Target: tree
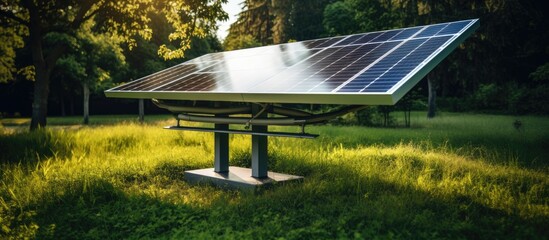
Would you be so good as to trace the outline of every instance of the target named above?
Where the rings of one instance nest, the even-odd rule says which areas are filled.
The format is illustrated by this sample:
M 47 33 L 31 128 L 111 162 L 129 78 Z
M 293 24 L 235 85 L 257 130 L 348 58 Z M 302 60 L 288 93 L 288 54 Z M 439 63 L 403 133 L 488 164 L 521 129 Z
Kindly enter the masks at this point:
M 344 1 L 340 2 L 337 2 L 327 5 L 324 11 L 324 16 L 323 23 L 327 31 L 331 35 L 345 35 L 350 34 L 356 32 L 358 27 L 355 21 L 355 12 L 356 12 L 348 2 Z
M 302 0 L 298 1 L 284 0 L 247 0 L 243 2 L 243 9 L 236 22 L 231 25 L 226 41 L 235 43 L 240 41 L 249 42 L 248 36 L 252 36 L 254 40 L 262 45 L 285 43 L 291 40 L 303 40 L 321 37 L 325 35 L 322 23 L 324 7 L 332 0 Z
M 325 8 L 333 0 L 302 0 L 298 1 L 292 1 L 291 12 L 288 17 L 289 19 L 289 25 L 287 28 L 287 38 L 301 41 L 304 40 L 319 38 L 327 35 L 323 25 L 324 12 Z
M 249 48 L 261 46 L 261 45 L 262 44 L 255 40 L 253 36 L 249 35 L 242 35 L 236 36 L 232 35 L 232 36 L 227 37 L 225 41 L 224 42 L 224 49 L 227 51 L 239 49 Z
M 136 0 L 46 0 L 39 1 L 27 0 L 0 0 L 0 23 L 2 23 L 2 32 L 6 31 L 12 39 L 11 44 L 5 47 L 9 50 L 22 46 L 20 39 L 31 48 L 34 71 L 34 97 L 32 111 L 31 130 L 46 126 L 47 109 L 50 79 L 56 62 L 70 49 L 63 40 L 50 47 L 45 47 L 44 37 L 51 33 L 59 33 L 74 37 L 78 30 L 87 22 L 92 20 L 96 23 L 92 29 L 96 33 L 108 33 L 119 36 L 129 47 L 134 47 L 136 43 L 136 36 L 140 36 L 144 39 L 149 40 L 153 32 L 149 25 L 151 13 L 162 13 L 173 28 L 173 32 L 169 37 L 169 41 L 179 41 L 178 47 L 170 48 L 166 45 L 160 45 L 159 53 L 166 59 L 183 58 L 185 50 L 189 48 L 192 36 L 205 36 L 209 29 L 215 28 L 215 21 L 227 19 L 226 14 L 222 11 L 221 4 L 227 0 L 211 0 L 207 1 L 195 0 L 162 1 Z M 2 64 L 0 73 L 14 73 L 13 65 L 9 60 L 14 58 L 15 54 L 0 57 Z M 4 78 L 14 78 L 5 74 Z
M 229 41 L 235 41 L 241 36 L 249 35 L 255 38 L 255 41 L 259 42 L 263 45 L 272 44 L 272 33 L 273 21 L 271 0 L 247 0 L 243 2 L 242 12 L 239 15 L 237 21 L 231 25 L 227 39 Z
M 91 21 L 83 25 L 82 29 L 77 32 L 76 38 L 67 53 L 57 61 L 57 75 L 66 80 L 76 82 L 82 87 L 83 105 L 83 124 L 89 124 L 89 110 L 90 90 L 105 90 L 101 86 L 109 87 L 113 84 L 105 84 L 111 77 L 111 72 L 120 72 L 126 62 L 119 43 L 121 39 L 114 36 L 110 36 L 105 34 L 95 34 L 89 30 L 93 23 Z
M 17 24 L 15 20 L 0 18 L 0 42 L 3 44 L 0 44 L 0 83 L 10 81 L 8 80 L 14 79 L 14 75 L 17 71 L 15 63 L 16 49 L 22 48 L 24 44 L 23 36 L 28 34 L 26 31 L 27 29 Z
M 401 26 L 411 26 L 444 22 L 472 18 L 481 18 L 481 27 L 466 41 L 466 47 L 460 47 L 430 73 L 428 84 L 432 84 L 429 99 L 435 99 L 434 95 L 438 93 L 441 97 L 452 97 L 463 100 L 471 99 L 477 107 L 484 104 L 476 104 L 475 101 L 486 101 L 478 98 L 479 94 L 474 94 L 486 86 L 496 86 L 493 94 L 501 96 L 497 102 L 491 102 L 491 107 L 507 111 L 516 111 L 509 105 L 518 105 L 514 102 L 527 92 L 537 89 L 528 74 L 532 72 L 536 66 L 543 64 L 547 58 L 547 44 L 549 37 L 546 27 L 549 22 L 544 9 L 547 9 L 547 1 L 519 0 L 481 0 L 469 1 L 455 0 L 443 1 L 421 0 L 393 1 L 393 6 L 397 11 L 399 21 Z M 435 106 L 434 102 L 428 106 Z M 433 108 L 428 111 L 434 113 Z

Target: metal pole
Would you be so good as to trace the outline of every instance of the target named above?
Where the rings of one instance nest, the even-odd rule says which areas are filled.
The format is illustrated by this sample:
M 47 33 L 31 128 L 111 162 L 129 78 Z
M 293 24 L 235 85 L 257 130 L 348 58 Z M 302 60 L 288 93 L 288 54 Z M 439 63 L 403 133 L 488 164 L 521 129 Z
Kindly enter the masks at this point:
M 268 177 L 268 141 L 268 136 L 252 135 L 252 177 L 259 178 L 264 178 Z M 252 131 L 257 132 L 268 132 L 268 126 L 252 125 Z M 261 111 L 260 107 L 255 104 L 252 108 L 252 115 L 254 115 Z M 260 115 L 256 118 L 267 118 L 267 113 L 265 112 Z
M 229 137 L 228 133 L 215 132 L 214 135 L 215 139 L 214 162 L 214 171 L 218 173 L 227 173 L 229 170 Z M 215 124 L 214 128 L 217 130 L 228 130 L 230 125 L 226 124 Z M 217 115 L 216 116 L 223 117 L 225 116 Z

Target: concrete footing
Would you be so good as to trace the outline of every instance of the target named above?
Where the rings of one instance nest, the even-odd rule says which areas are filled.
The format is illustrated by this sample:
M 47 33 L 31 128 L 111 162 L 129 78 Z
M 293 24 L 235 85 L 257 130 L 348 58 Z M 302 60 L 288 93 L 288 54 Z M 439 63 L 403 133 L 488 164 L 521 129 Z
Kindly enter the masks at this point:
M 213 168 L 184 171 L 184 179 L 190 183 L 197 183 L 212 184 L 219 187 L 233 189 L 254 190 L 261 187 L 292 181 L 302 181 L 304 177 L 272 172 L 267 172 L 267 177 L 259 178 L 252 177 L 252 169 L 248 168 L 234 167 L 229 167 L 229 171 L 224 173 L 216 173 Z

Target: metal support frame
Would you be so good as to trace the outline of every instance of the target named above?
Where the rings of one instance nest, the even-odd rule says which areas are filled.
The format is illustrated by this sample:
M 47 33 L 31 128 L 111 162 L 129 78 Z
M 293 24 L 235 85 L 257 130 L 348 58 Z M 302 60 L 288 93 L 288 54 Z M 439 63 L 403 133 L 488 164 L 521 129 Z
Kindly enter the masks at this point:
M 213 128 L 197 127 L 181 126 L 179 120 L 178 121 L 176 126 L 167 126 L 163 129 L 176 130 L 188 131 L 207 132 L 217 132 L 229 134 L 233 134 L 256 135 L 260 135 L 272 137 L 283 137 L 296 138 L 313 139 L 319 136 L 318 134 L 311 134 L 305 133 L 302 128 L 301 133 L 281 132 L 272 131 L 264 132 L 256 132 L 248 130 L 238 130 L 232 129 L 222 130 Z
M 208 182 L 221 187 L 245 189 L 255 189 L 261 186 L 273 184 L 278 182 L 295 181 L 301 181 L 304 177 L 278 173 L 268 172 L 268 135 L 273 133 L 268 133 L 268 126 L 264 125 L 253 125 L 253 119 L 262 119 L 267 118 L 266 104 L 262 106 L 256 106 L 252 107 L 251 131 L 245 131 L 252 133 L 252 150 L 251 169 L 247 168 L 229 167 L 229 133 L 236 133 L 229 130 L 229 124 L 225 123 L 215 123 L 213 129 L 215 141 L 214 154 L 214 168 L 191 170 L 185 171 L 185 179 L 192 183 Z M 168 127 L 168 129 L 181 130 L 187 130 L 190 128 L 181 126 L 178 118 L 178 125 L 173 127 Z M 227 117 L 226 114 L 215 114 L 215 116 L 220 118 Z M 245 132 L 235 132 L 239 134 Z
M 215 144 L 214 151 L 214 171 L 217 173 L 225 173 L 229 171 L 229 137 L 228 133 L 218 132 L 214 132 L 214 146 Z M 217 130 L 228 130 L 230 125 L 226 124 L 215 124 L 214 128 Z
M 252 160 L 251 164 L 252 170 L 252 177 L 259 178 L 263 178 L 267 177 L 268 167 L 268 137 L 260 135 L 252 135 Z M 256 104 L 252 108 L 252 115 L 257 118 L 267 118 L 268 113 L 260 110 Z M 268 132 L 268 126 L 252 125 L 252 132 Z

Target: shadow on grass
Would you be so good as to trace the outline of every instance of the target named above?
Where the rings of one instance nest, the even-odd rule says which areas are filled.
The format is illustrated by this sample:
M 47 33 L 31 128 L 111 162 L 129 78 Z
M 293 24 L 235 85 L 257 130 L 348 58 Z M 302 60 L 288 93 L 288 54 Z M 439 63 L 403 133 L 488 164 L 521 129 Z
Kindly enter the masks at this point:
M 432 149 L 439 149 L 456 153 L 460 155 L 467 154 L 468 157 L 479 158 L 487 160 L 494 164 L 505 166 L 511 165 L 534 170 L 544 169 L 544 171 L 549 171 L 549 161 L 545 161 L 545 156 L 549 155 L 549 136 L 536 134 L 526 135 L 518 131 L 513 135 L 508 135 L 496 133 L 482 133 L 482 132 L 471 134 L 455 132 L 448 133 L 444 131 L 437 131 L 431 132 L 427 130 L 423 132 L 406 129 L 399 130 L 391 129 L 378 129 L 356 130 L 352 127 L 350 128 L 340 127 L 333 130 L 328 129 L 325 135 L 321 135 L 320 140 L 328 143 L 339 144 L 348 148 L 356 148 L 362 146 L 395 146 L 403 143 L 407 143 L 411 142 L 423 147 L 425 150 Z
M 160 165 L 147 177 L 140 180 L 139 187 L 158 187 L 150 180 L 161 175 L 167 178 L 166 184 L 178 184 L 185 187 L 186 194 L 199 198 L 212 198 L 211 203 L 204 205 L 166 202 L 149 194 L 139 193 L 129 193 L 105 180 L 98 179 L 85 183 L 73 183 L 72 187 L 53 201 L 29 207 L 36 209 L 35 222 L 39 226 L 36 237 L 40 239 L 81 239 L 204 238 L 269 239 L 274 238 L 301 239 L 365 238 L 430 239 L 444 238 L 517 239 L 542 239 L 549 235 L 547 228 L 548 217 L 522 218 L 516 214 L 488 208 L 465 196 L 436 197 L 431 193 L 386 181 L 378 176 L 362 176 L 350 167 L 333 164 L 305 164 L 299 166 L 300 171 L 296 172 L 281 165 L 276 171 L 306 175 L 303 184 L 289 184 L 264 191 L 259 195 L 229 192 L 202 186 L 189 186 L 181 179 L 182 171 L 194 166 L 171 164 Z
M 20 231 L 35 233 L 34 238 L 43 239 L 207 238 L 266 239 L 274 238 L 301 239 L 364 238 L 436 239 L 441 238 L 539 239 L 549 236 L 547 216 L 524 218 L 517 214 L 489 208 L 466 196 L 438 196 L 433 193 L 419 190 L 409 185 L 399 185 L 385 179 L 382 174 L 367 176 L 361 174 L 349 165 L 341 165 L 328 161 L 309 162 L 302 159 L 290 159 L 282 153 L 270 152 L 270 168 L 274 171 L 305 176 L 303 184 L 291 184 L 265 190 L 259 195 L 229 192 L 202 186 L 188 186 L 182 178 L 184 170 L 208 167 L 201 162 L 190 161 L 181 163 L 170 161 L 159 164 L 149 172 L 133 172 L 117 175 L 112 179 L 64 180 L 59 183 L 63 190 L 46 194 L 48 198 L 31 206 L 19 206 L 11 202 L 9 196 L 0 196 L 7 201 L 5 209 L 0 203 L 0 215 L 9 222 L 8 229 L 22 227 L 7 234 L 4 228 L 0 233 L 15 236 Z M 57 154 L 69 159 L 72 147 L 70 137 L 57 135 L 64 133 L 43 131 L 0 138 L 2 163 L 18 163 L 12 159 L 37 159 L 24 154 L 37 152 L 41 158 Z M 188 204 L 183 201 L 168 201 L 153 194 L 145 193 L 146 188 L 174 195 L 181 193 L 183 198 L 213 199 L 204 204 L 199 203 Z M 249 166 L 251 156 L 247 150 L 233 152 L 231 163 L 238 166 Z M 413 168 L 424 168 L 422 161 L 413 161 Z M 183 186 L 179 191 L 171 193 L 173 186 Z
M 378 178 L 366 178 L 353 174 L 351 169 L 331 165 L 331 171 L 308 176 L 303 184 L 292 184 L 265 191 L 262 195 L 244 194 L 230 204 L 223 198 L 216 199 L 210 206 L 196 206 L 168 203 L 147 195 L 130 195 L 104 181 L 97 181 L 86 193 L 76 192 L 60 196 L 59 200 L 38 209 L 36 219 L 40 227 L 36 235 L 41 239 L 72 239 L 181 238 L 245 238 L 249 239 L 281 237 L 291 239 L 373 238 L 468 238 L 527 239 L 545 238 L 547 219 L 522 219 L 518 216 L 487 208 L 466 197 L 447 199 L 436 198 L 427 193 L 389 183 Z
M 49 158 L 54 156 L 66 158 L 70 158 L 74 144 L 69 134 L 62 131 L 55 131 L 44 129 L 31 132 L 21 132 L 10 135 L 0 135 L 0 152 L 3 152 L 0 156 L 0 164 L 16 164 L 20 163 L 25 164 L 34 164 L 38 160 L 44 158 Z
M 89 189 L 95 194 L 81 194 L 69 195 L 65 196 L 57 202 L 45 207 L 38 215 L 39 223 L 45 227 L 38 231 L 37 239 L 101 239 L 154 238 L 169 237 L 186 228 L 193 229 L 193 222 L 205 219 L 204 210 L 188 206 L 184 204 L 172 204 L 144 195 L 129 195 L 125 194 L 108 183 L 102 182 L 102 193 L 96 189 Z M 104 195 L 99 199 L 97 195 Z

